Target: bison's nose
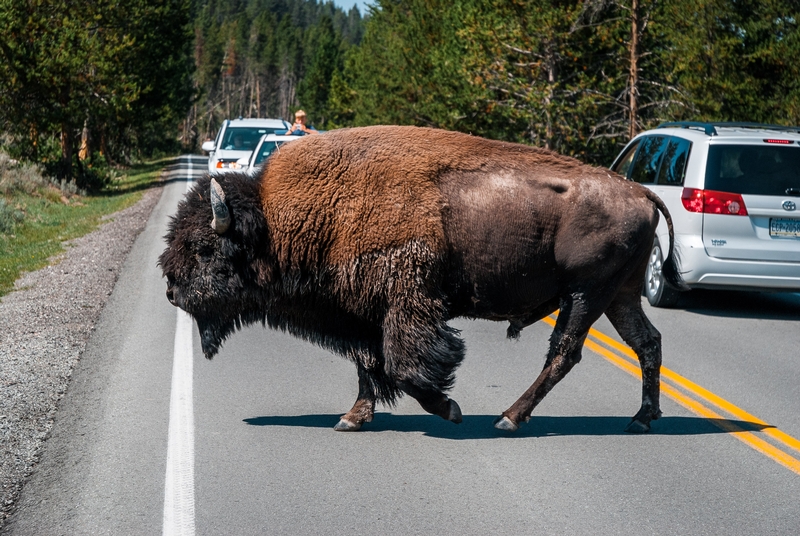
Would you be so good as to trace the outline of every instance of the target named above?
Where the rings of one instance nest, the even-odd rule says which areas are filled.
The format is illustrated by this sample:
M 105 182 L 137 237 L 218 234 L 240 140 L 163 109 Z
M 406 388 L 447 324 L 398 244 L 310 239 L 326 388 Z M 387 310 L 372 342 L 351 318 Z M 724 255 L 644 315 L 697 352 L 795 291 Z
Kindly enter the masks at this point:
M 177 306 L 173 289 L 172 287 L 168 287 L 166 291 L 166 296 L 169 301 L 172 305 Z

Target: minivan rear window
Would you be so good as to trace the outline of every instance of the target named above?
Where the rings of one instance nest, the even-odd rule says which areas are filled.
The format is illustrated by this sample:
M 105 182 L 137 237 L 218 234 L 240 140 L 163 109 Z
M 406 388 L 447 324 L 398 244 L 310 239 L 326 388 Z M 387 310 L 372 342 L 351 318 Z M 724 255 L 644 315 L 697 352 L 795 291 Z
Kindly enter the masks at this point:
M 704 189 L 743 194 L 764 195 L 787 195 L 787 190 L 800 190 L 800 148 L 796 145 L 789 146 L 725 145 L 711 145 L 709 149 Z

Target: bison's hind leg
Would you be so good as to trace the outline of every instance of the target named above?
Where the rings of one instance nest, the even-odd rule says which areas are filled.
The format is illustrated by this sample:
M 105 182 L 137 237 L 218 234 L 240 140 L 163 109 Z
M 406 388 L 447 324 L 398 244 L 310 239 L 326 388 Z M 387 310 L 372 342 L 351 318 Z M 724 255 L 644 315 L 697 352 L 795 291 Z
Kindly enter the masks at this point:
M 642 405 L 625 430 L 630 433 L 649 433 L 651 421 L 657 419 L 661 416 L 660 405 L 660 371 L 662 360 L 661 335 L 646 316 L 641 306 L 641 299 L 638 293 L 627 293 L 616 298 L 606 311 L 606 315 L 625 342 L 634 350 L 639 360 L 642 373 Z

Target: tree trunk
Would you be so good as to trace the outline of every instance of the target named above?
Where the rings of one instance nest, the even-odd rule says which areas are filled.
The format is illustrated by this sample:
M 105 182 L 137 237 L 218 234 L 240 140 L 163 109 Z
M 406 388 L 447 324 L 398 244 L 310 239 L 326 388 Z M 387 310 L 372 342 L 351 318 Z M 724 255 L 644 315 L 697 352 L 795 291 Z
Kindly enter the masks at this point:
M 61 120 L 61 149 L 60 178 L 72 181 L 72 162 L 74 138 L 72 125 L 67 122 L 65 118 Z M 62 87 L 60 98 L 61 110 L 66 109 L 69 101 L 70 90 L 69 87 Z
M 107 144 L 107 136 L 104 130 L 100 133 L 100 149 L 101 155 L 103 155 L 107 163 L 111 166 L 115 166 L 116 164 L 112 158 L 109 150 Z
M 61 150 L 62 154 L 61 159 L 61 165 L 60 178 L 71 181 L 72 177 L 73 138 L 72 127 L 67 123 L 62 121 L 61 128 Z
M 84 122 L 84 123 L 81 135 L 81 141 L 78 156 L 79 160 L 83 161 L 87 159 L 90 153 L 89 142 L 90 136 L 88 124 L 88 116 Z
M 248 110 L 248 117 L 253 119 L 253 112 L 255 101 L 255 85 L 253 80 L 254 76 L 252 70 L 248 70 L 248 83 L 250 91 L 249 95 Z
M 639 5 L 638 0 L 632 0 L 631 7 L 631 28 L 629 86 L 629 137 L 632 138 L 637 134 L 638 130 L 637 124 L 638 120 L 638 58 L 639 36 L 639 16 L 638 9 Z
M 230 97 L 229 93 L 226 89 L 226 78 L 227 77 L 223 76 L 222 81 L 222 92 L 225 103 L 226 118 L 230 118 Z
M 553 90 L 556 76 L 555 69 L 555 64 L 556 60 L 553 46 L 548 46 L 547 60 L 548 88 L 548 93 L 545 100 L 546 122 L 546 133 L 545 148 L 549 149 L 553 149 L 554 130 L 552 122 L 552 103 L 554 94 Z
M 31 144 L 33 151 L 33 156 L 35 160 L 38 160 L 39 155 L 38 152 L 38 140 L 39 134 L 37 129 L 36 124 L 32 124 L 30 128 L 30 136 Z
M 262 117 L 261 112 L 261 100 L 260 81 L 260 77 L 256 76 L 256 117 Z

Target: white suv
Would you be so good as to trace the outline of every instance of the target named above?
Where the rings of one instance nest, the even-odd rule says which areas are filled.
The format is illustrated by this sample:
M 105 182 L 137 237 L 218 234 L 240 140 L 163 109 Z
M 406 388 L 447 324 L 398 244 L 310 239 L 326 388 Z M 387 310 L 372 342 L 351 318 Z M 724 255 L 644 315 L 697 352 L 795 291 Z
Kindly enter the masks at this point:
M 238 119 L 224 121 L 214 141 L 207 141 L 202 145 L 202 149 L 209 153 L 208 170 L 212 173 L 223 173 L 240 169 L 239 159 L 249 157 L 261 138 L 267 134 L 282 133 L 292 127 L 289 123 L 280 119 Z
M 721 288 L 747 290 L 800 291 L 800 128 L 746 123 L 712 123 L 681 122 L 662 124 L 656 129 L 641 133 L 630 142 L 612 164 L 611 169 L 631 180 L 641 183 L 657 193 L 667 206 L 673 219 L 676 251 L 682 276 L 689 288 Z M 645 278 L 645 295 L 652 305 L 662 307 L 673 305 L 680 294 L 665 284 L 661 275 L 662 247 L 668 244 L 667 227 L 662 217 Z

